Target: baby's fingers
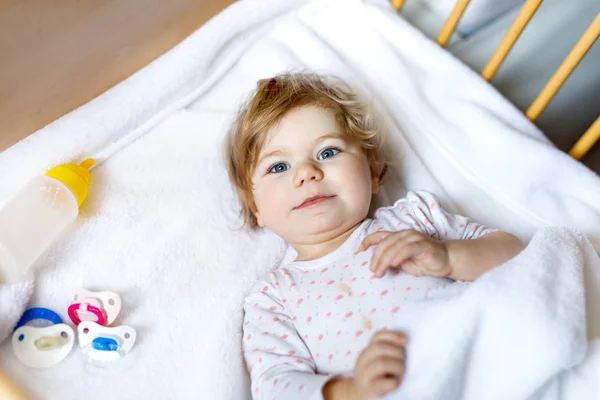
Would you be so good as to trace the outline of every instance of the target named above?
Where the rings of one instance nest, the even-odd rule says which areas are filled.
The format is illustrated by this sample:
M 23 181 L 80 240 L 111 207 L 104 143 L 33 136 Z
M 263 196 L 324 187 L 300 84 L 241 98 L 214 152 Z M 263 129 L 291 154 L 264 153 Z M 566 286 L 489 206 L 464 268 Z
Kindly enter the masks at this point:
M 386 248 L 382 248 L 380 253 L 375 255 L 374 256 L 375 261 L 372 262 L 372 270 L 375 276 L 380 277 L 384 276 L 389 268 L 401 268 L 402 263 L 419 254 L 420 248 L 419 241 L 414 241 L 414 238 L 407 238 L 401 239 L 389 244 Z M 376 251 L 377 254 L 379 248 Z
M 406 359 L 406 348 L 393 342 L 382 342 L 370 347 L 366 350 L 363 359 L 364 364 L 368 364 L 379 358 L 388 358 L 403 361 Z
M 368 367 L 368 369 L 370 376 L 368 380 L 372 382 L 377 380 L 382 379 L 393 377 L 399 379 L 403 377 L 405 370 L 405 361 L 391 358 L 382 358 L 375 359 Z
M 376 276 L 383 276 L 386 270 L 391 266 L 404 269 L 405 264 L 410 265 L 415 264 L 410 261 L 413 257 L 415 257 L 423 253 L 423 246 L 421 242 L 416 241 L 410 243 L 404 244 L 397 249 L 394 253 L 388 253 L 387 258 L 380 263 L 382 267 L 374 272 Z
M 378 244 L 390 235 L 392 234 L 392 232 L 384 231 L 380 231 L 371 234 L 366 237 L 365 238 L 359 247 L 359 252 L 367 250 L 370 247 Z
M 379 268 L 381 259 L 385 257 L 391 251 L 392 251 L 397 242 L 401 240 L 401 236 L 397 232 L 388 236 L 379 243 L 373 252 L 371 259 L 370 265 L 370 269 L 373 273 Z
M 371 261 L 370 270 L 375 273 L 375 275 L 380 277 L 384 275 L 387 270 L 391 265 L 392 267 L 397 266 L 391 263 L 391 259 L 396 258 L 397 253 L 402 247 L 420 239 L 422 235 L 412 230 L 403 231 L 391 234 L 381 241 L 373 253 Z
M 408 337 L 402 332 L 398 331 L 384 330 L 380 330 L 374 334 L 371 340 L 371 344 L 374 344 L 382 342 L 389 342 L 398 346 L 405 346 L 408 342 Z

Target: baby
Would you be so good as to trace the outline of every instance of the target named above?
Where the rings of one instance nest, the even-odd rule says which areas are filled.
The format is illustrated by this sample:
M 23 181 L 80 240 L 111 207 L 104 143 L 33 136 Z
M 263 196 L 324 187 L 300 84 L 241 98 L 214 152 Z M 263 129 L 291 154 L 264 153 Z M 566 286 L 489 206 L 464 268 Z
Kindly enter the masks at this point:
M 407 302 L 425 298 L 429 291 L 449 284 L 454 280 L 473 280 L 519 253 L 524 246 L 516 236 L 481 226 L 464 217 L 447 213 L 433 194 L 422 192 L 410 192 L 392 206 L 377 210 L 374 219 L 367 218 L 372 197 L 379 190 L 386 168 L 381 152 L 381 133 L 369 108 L 341 80 L 296 72 L 259 81 L 256 91 L 240 112 L 229 134 L 227 160 L 230 178 L 238 193 L 246 223 L 252 229 L 267 228 L 284 239 L 297 253 L 295 260 L 260 279 L 245 300 L 243 350 L 251 376 L 254 399 L 376 399 L 400 386 L 405 370 L 407 336 L 387 329 L 395 316 Z

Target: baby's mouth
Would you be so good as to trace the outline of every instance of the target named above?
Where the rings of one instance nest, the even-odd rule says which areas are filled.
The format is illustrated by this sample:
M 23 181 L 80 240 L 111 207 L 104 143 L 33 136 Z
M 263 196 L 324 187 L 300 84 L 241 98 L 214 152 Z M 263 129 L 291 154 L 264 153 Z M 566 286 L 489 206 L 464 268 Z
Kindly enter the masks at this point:
M 294 207 L 294 210 L 302 209 L 321 204 L 335 197 L 336 196 L 315 195 L 317 196 L 312 196 L 307 198 L 298 206 Z

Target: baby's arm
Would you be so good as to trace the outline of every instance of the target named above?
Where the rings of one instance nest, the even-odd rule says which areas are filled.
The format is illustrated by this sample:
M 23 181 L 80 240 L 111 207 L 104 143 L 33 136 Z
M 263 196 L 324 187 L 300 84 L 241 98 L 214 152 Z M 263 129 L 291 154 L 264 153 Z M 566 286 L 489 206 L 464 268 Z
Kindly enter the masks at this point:
M 301 399 L 322 399 L 322 388 L 333 376 L 316 374 L 316 366 L 310 352 L 296 330 L 293 322 L 286 309 L 275 285 L 265 279 L 260 281 L 245 300 L 245 306 L 243 348 L 245 358 L 251 377 L 251 388 L 253 399 L 268 399 L 279 398 L 288 400 Z
M 380 231 L 367 236 L 361 244 L 360 251 L 372 246 L 377 246 L 371 259 L 370 270 L 378 277 L 382 277 L 389 268 L 400 268 L 411 275 L 420 276 L 430 276 L 448 278 L 456 280 L 474 280 L 491 269 L 507 261 L 522 251 L 523 245 L 520 240 L 512 235 L 502 232 L 496 232 L 490 233 L 478 239 L 440 241 L 414 230 L 406 230 L 398 232 Z
M 491 269 L 504 263 L 514 257 L 523 250 L 524 246 L 522 242 L 515 236 L 505 232 L 496 231 L 474 240 L 451 240 L 443 243 L 447 249 L 449 266 L 451 271 L 448 277 L 455 280 L 464 280 L 469 281 L 474 280 Z
M 376 215 L 381 222 L 384 228 L 366 237 L 361 247 L 361 251 L 371 246 L 377 246 L 371 262 L 371 270 L 378 276 L 382 276 L 389 267 L 398 267 L 414 275 L 429 275 L 460 280 L 473 280 L 495 267 L 502 264 L 518 254 L 525 247 L 518 238 L 508 233 L 493 230 L 473 222 L 466 217 L 448 213 L 443 209 L 435 196 L 426 192 L 412 192 L 393 206 L 379 210 Z

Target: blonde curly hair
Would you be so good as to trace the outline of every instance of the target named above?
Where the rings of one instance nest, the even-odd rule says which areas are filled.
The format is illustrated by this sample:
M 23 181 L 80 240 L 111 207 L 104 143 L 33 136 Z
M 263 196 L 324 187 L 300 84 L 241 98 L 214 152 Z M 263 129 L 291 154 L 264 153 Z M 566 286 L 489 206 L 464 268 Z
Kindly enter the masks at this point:
M 357 143 L 364 151 L 370 166 L 373 176 L 382 179 L 387 169 L 382 157 L 382 136 L 378 118 L 374 114 L 373 110 L 345 83 L 340 79 L 332 76 L 323 76 L 313 73 L 287 73 L 258 81 L 256 89 L 251 94 L 248 101 L 243 104 L 228 134 L 226 144 L 226 163 L 230 179 L 235 188 L 240 200 L 245 223 L 254 231 L 258 226 L 254 213 L 255 209 L 252 179 L 260 153 L 267 140 L 269 131 L 291 111 L 306 106 L 318 106 L 333 112 L 340 129 L 347 139 Z

